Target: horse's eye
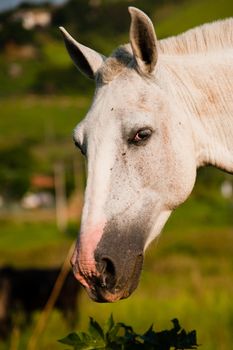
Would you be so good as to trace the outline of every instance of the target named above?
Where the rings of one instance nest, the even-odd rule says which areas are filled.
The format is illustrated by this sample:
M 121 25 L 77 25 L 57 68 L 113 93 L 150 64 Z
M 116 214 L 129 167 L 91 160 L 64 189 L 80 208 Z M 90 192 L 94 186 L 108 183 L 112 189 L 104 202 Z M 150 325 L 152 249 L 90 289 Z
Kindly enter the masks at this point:
M 131 140 L 131 142 L 136 144 L 145 141 L 150 137 L 152 133 L 151 129 L 142 129 L 138 131 Z
M 79 148 L 79 149 L 84 156 L 85 156 L 85 151 L 83 146 L 80 146 L 82 145 L 78 142 L 74 140 L 74 143 L 77 148 Z

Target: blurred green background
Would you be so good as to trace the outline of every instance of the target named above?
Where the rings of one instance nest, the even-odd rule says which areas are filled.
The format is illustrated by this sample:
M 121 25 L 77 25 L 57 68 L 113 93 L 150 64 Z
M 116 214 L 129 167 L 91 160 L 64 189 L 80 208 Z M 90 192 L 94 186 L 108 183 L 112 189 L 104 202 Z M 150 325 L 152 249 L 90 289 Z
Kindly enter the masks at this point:
M 116 46 L 128 41 L 129 18 L 127 6 L 136 6 L 145 11 L 153 20 L 158 38 L 162 38 L 179 33 L 196 25 L 233 15 L 233 0 L 142 0 L 71 0 L 71 1 L 22 4 L 7 10 L 0 1 L 0 36 L 0 186 L 0 266 L 11 265 L 17 267 L 52 267 L 61 265 L 78 230 L 85 181 L 83 159 L 72 144 L 72 130 L 84 116 L 90 104 L 94 88 L 93 82 L 86 79 L 74 68 L 65 50 L 58 26 L 63 25 L 81 42 L 108 56 Z M 233 214 L 232 177 L 213 168 L 206 168 L 199 171 L 196 186 L 189 200 L 174 212 L 158 241 L 148 249 L 140 286 L 129 299 L 110 305 L 94 304 L 83 291 L 77 313 L 76 329 L 85 328 L 91 315 L 102 323 L 112 311 L 115 319 L 130 324 L 139 332 L 146 330 L 152 322 L 156 329 L 170 328 L 170 319 L 177 317 L 186 329 L 196 329 L 202 350 L 233 350 Z M 38 349 L 64 349 L 57 341 L 71 331 L 57 311 L 53 311 L 45 330 L 38 343 Z M 63 203 L 67 209 L 67 216 L 56 221 L 55 195 L 58 189 L 54 188 L 54 177 L 65 184 L 61 187 Z M 18 349 L 25 349 L 39 314 L 35 313 L 33 323 L 19 334 Z M 6 341 L 0 341 L 0 350 L 12 349 L 12 336 Z

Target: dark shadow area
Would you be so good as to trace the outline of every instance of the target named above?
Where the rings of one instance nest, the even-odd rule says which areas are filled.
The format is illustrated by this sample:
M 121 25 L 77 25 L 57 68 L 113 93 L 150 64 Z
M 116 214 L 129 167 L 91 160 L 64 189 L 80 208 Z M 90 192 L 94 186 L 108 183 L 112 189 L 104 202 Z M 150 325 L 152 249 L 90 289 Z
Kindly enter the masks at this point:
M 59 268 L 38 269 L 34 268 L 30 268 L 20 269 L 6 266 L 0 269 L 0 335 L 3 339 L 9 336 L 16 321 L 18 327 L 23 328 L 30 324 L 32 320 L 33 312 L 43 310 L 50 296 L 60 272 Z M 77 315 L 78 297 L 80 292 L 81 286 L 75 279 L 71 270 L 66 278 L 61 290 L 55 303 L 54 308 L 60 311 L 70 327 L 72 327 L 77 319 Z

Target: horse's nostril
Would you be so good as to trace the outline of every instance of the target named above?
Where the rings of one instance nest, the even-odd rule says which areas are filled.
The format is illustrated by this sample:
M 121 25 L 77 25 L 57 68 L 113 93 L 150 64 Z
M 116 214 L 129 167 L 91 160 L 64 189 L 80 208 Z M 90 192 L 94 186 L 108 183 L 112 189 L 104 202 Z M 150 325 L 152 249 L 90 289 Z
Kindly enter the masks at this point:
M 115 268 L 113 263 L 109 258 L 104 258 L 106 259 L 103 259 L 104 264 L 105 262 L 105 274 L 112 276 L 115 276 Z
M 114 287 L 116 279 L 116 273 L 115 269 L 114 264 L 109 258 L 103 258 L 99 264 L 99 272 L 101 273 L 102 281 L 102 287 L 108 288 L 109 289 L 113 287 Z

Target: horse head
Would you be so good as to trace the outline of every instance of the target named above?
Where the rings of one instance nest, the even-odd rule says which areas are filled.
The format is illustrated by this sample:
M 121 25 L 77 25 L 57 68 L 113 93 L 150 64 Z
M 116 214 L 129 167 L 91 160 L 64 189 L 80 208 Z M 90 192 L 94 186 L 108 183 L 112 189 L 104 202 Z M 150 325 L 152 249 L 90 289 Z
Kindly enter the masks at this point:
M 143 262 L 143 258 L 146 247 L 161 231 L 171 212 L 188 197 L 194 185 L 196 174 L 196 165 L 191 131 L 187 126 L 187 120 L 166 92 L 166 85 L 163 79 L 163 70 L 160 62 L 159 45 L 151 20 L 140 10 L 130 7 L 131 22 L 130 33 L 130 45 L 121 46 L 108 58 L 77 42 L 65 29 L 61 28 L 67 49 L 73 61 L 80 71 L 90 78 L 95 80 L 96 88 L 93 102 L 86 116 L 74 130 L 74 142 L 87 159 L 87 183 L 79 237 L 72 259 L 73 269 L 76 277 L 84 286 L 92 299 L 102 302 L 110 302 L 128 297 L 137 286 Z

